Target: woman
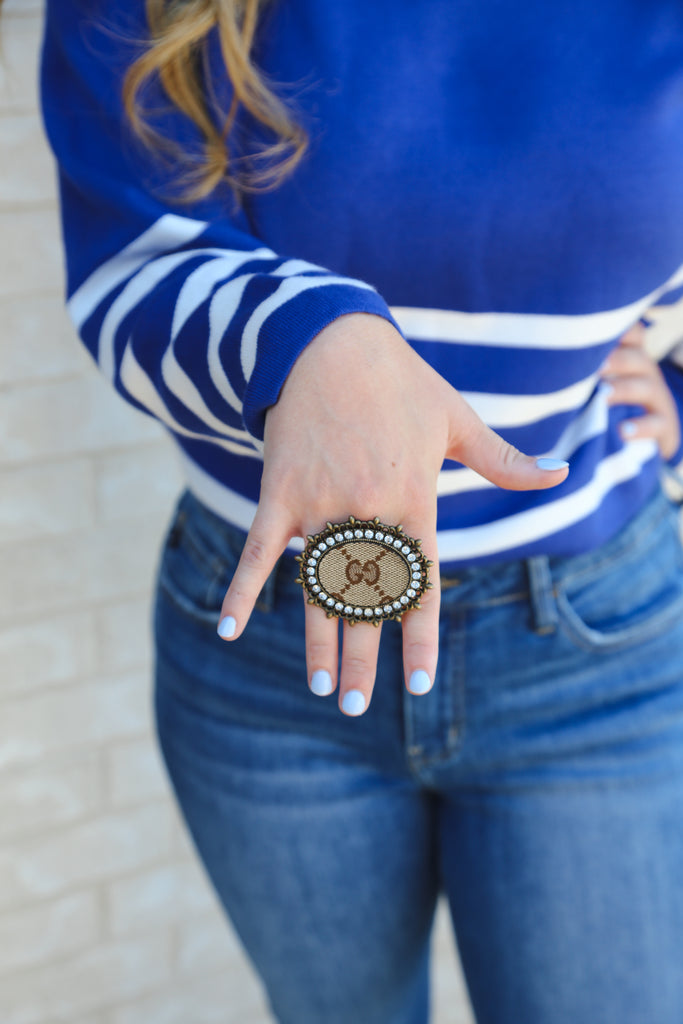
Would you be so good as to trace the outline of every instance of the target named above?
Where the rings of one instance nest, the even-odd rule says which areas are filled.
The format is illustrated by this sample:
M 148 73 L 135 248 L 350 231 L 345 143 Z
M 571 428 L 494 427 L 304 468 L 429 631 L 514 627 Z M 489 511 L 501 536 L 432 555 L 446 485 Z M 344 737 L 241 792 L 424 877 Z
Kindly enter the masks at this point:
M 49 0 L 42 90 L 46 125 L 59 163 L 70 313 L 102 371 L 128 400 L 166 424 L 179 446 L 188 482 L 164 546 L 156 605 L 156 722 L 171 781 L 200 855 L 283 1023 L 423 1024 L 428 1018 L 429 936 L 437 893 L 447 893 L 474 1011 L 480 1024 L 680 1023 L 683 1007 L 681 866 L 683 862 L 683 561 L 675 514 L 659 488 L 663 461 L 679 461 L 681 380 L 674 350 L 656 366 L 645 351 L 645 325 L 663 337 L 683 281 L 683 10 L 665 0 L 519 6 L 505 1 L 322 5 L 315 0 L 147 2 L 145 17 L 116 0 L 96 11 L 76 0 Z M 330 597 L 308 584 L 330 539 L 351 582 L 385 587 L 369 628 L 339 588 Z M 406 613 L 361 542 L 404 547 L 422 567 Z M 314 537 L 297 565 L 291 538 Z

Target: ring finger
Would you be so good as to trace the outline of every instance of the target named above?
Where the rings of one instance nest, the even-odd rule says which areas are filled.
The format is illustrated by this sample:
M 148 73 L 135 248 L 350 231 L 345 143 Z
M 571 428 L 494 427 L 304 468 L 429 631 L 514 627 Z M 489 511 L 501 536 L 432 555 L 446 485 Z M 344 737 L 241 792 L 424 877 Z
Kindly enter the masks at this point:
M 362 714 L 367 708 L 370 702 L 375 680 L 380 641 L 381 627 L 363 623 L 352 626 L 344 621 L 339 703 L 341 711 L 353 717 Z
M 338 619 L 328 618 L 324 610 L 306 602 L 305 609 L 306 661 L 309 686 L 313 693 L 319 696 L 326 696 L 332 693 L 337 685 L 338 641 Z

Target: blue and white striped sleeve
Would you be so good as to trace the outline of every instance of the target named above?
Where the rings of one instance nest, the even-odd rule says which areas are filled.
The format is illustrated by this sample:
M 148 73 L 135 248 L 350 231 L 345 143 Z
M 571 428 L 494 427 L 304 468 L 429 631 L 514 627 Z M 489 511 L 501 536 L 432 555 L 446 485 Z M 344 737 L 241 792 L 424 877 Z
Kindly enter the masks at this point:
M 182 436 L 211 441 L 239 454 L 258 454 L 267 410 L 275 401 L 298 355 L 323 328 L 344 313 L 367 312 L 392 320 L 386 303 L 369 284 L 330 272 L 305 261 L 280 256 L 252 236 L 246 217 L 222 196 L 188 208 L 162 201 L 151 159 L 132 143 L 121 101 L 121 85 L 125 62 L 116 50 L 116 34 L 79 15 L 79 0 L 48 0 L 42 64 L 42 100 L 44 124 L 58 163 L 69 311 L 82 339 L 106 377 L 126 399 Z M 189 128 L 180 124 L 178 137 Z

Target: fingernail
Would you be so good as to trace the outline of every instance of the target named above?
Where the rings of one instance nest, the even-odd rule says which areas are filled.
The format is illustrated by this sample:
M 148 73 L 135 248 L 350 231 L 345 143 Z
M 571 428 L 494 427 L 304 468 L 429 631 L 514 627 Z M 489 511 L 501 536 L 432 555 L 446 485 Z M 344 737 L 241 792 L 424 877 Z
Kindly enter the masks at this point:
M 310 681 L 310 688 L 313 693 L 319 696 L 326 696 L 332 693 L 333 689 L 333 685 L 330 673 L 324 670 L 316 670 L 313 674 Z
M 600 388 L 605 398 L 609 398 L 613 394 L 614 390 L 613 385 L 605 381 L 600 384 Z
M 623 437 L 626 438 L 633 437 L 637 432 L 637 426 L 632 422 L 623 422 L 620 426 L 620 430 Z
M 546 471 L 555 471 L 567 468 L 570 464 L 566 461 L 548 457 L 542 457 L 537 459 L 536 460 L 536 464 L 539 469 Z
M 217 632 L 221 638 L 226 639 L 233 637 L 236 627 L 236 621 L 234 617 L 230 616 L 225 616 L 220 621 L 217 628 Z
M 345 694 L 341 706 L 345 714 L 352 716 L 362 715 L 366 708 L 366 701 L 362 692 L 358 690 L 352 689 Z
M 427 672 L 420 669 L 413 672 L 410 677 L 408 688 L 411 693 L 415 695 L 422 695 L 427 693 L 432 687 L 432 682 Z

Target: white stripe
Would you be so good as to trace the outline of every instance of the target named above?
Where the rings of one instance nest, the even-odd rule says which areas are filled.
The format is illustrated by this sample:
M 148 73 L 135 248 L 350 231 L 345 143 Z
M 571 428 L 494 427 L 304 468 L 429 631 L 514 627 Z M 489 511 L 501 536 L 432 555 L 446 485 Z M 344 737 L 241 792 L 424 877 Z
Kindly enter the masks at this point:
M 586 378 L 558 391 L 543 394 L 521 395 L 493 394 L 478 392 L 460 392 L 462 396 L 486 424 L 494 429 L 518 427 L 532 424 L 558 413 L 581 408 L 588 400 L 594 390 L 598 375 L 593 374 Z
M 135 274 L 110 306 L 102 325 L 99 338 L 98 362 L 103 373 L 111 382 L 115 378 L 115 337 L 124 319 L 138 304 L 144 300 L 153 289 L 180 265 L 198 256 L 220 254 L 220 250 L 188 250 L 159 257 L 146 265 Z
M 683 338 L 683 298 L 677 302 L 669 305 L 656 306 L 647 310 L 645 315 L 650 325 L 647 329 L 645 337 L 646 348 L 651 357 L 657 360 L 664 358 L 670 352 L 676 362 L 675 348 Z
M 209 311 L 209 321 L 210 325 L 208 353 L 209 370 L 214 384 L 227 403 L 238 412 L 242 412 L 242 404 L 231 383 L 223 367 L 220 357 L 219 348 L 233 318 L 239 310 L 245 289 L 250 282 L 261 275 L 256 273 L 241 275 L 228 282 L 214 294 Z M 299 274 L 304 270 L 315 270 L 320 269 L 305 261 L 297 260 L 289 260 L 272 272 L 271 277 L 286 277 L 290 275 Z
M 573 454 L 586 442 L 605 433 L 608 426 L 609 408 L 604 388 L 599 388 L 592 399 L 576 418 L 571 421 L 554 446 L 549 451 L 537 454 L 571 461 Z M 440 471 L 437 482 L 437 496 L 446 496 L 495 487 L 495 485 L 468 467 Z
M 207 299 L 213 287 L 221 280 L 232 276 L 242 266 L 257 259 L 275 258 L 275 253 L 265 247 L 247 252 L 241 251 L 226 251 L 217 258 L 203 264 L 190 274 L 182 286 L 175 305 L 171 336 L 174 341 L 184 325 L 197 308 Z
M 179 453 L 187 485 L 199 500 L 221 518 L 246 531 L 250 529 L 255 515 L 257 504 L 224 485 L 207 473 L 199 466 L 181 449 Z
M 352 286 L 369 291 L 373 290 L 370 285 L 344 277 L 330 276 L 316 277 L 297 277 L 285 279 L 276 291 L 256 307 L 246 325 L 243 334 L 241 356 L 243 372 L 246 380 L 250 380 L 255 365 L 259 332 L 265 321 L 279 308 L 307 290 L 339 284 Z
M 138 362 L 130 345 L 128 344 L 121 365 L 121 380 L 128 393 L 135 398 L 158 419 L 177 434 L 211 443 L 235 454 L 259 459 L 263 456 L 257 447 L 263 447 L 256 439 L 252 439 L 251 447 L 231 441 L 221 439 L 190 431 L 177 422 L 165 405 L 150 378 Z
M 547 505 L 537 507 L 491 522 L 468 528 L 441 531 L 438 535 L 439 560 L 444 561 L 463 561 L 504 552 L 549 536 L 578 523 L 596 510 L 606 495 L 617 485 L 637 476 L 643 466 L 656 453 L 656 442 L 649 440 L 632 441 L 621 450 L 602 461 L 589 483 L 576 491 Z
M 223 435 L 248 444 L 252 442 L 251 436 L 244 430 L 227 425 L 210 410 L 196 385 L 177 360 L 173 347 L 168 347 L 161 364 L 161 370 L 165 385 L 185 406 L 212 429 Z
M 231 321 L 239 307 L 247 285 L 255 275 L 245 274 L 231 280 L 216 291 L 209 306 L 209 336 L 207 356 L 210 374 L 214 385 L 226 402 L 241 415 L 242 403 L 231 384 L 220 359 L 220 345 Z
M 165 214 L 135 240 L 96 269 L 71 296 L 67 308 L 78 331 L 81 327 L 108 294 L 143 265 L 162 252 L 187 244 L 203 233 L 208 223 L 172 214 Z
M 406 337 L 416 341 L 455 342 L 466 344 L 553 350 L 589 347 L 620 336 L 662 295 L 683 282 L 683 265 L 664 285 L 649 294 L 621 308 L 589 314 L 565 315 L 501 313 L 470 313 L 457 311 L 411 307 L 391 307 L 390 311 Z
M 614 486 L 638 475 L 642 467 L 654 454 L 657 445 L 650 441 L 637 441 L 602 462 L 589 484 L 549 506 L 538 507 L 491 523 L 469 528 L 441 531 L 437 536 L 440 561 L 464 561 L 486 555 L 503 553 L 521 545 L 552 534 L 577 523 L 596 511 L 604 498 Z M 222 484 L 195 464 L 184 452 L 180 451 L 186 480 L 193 493 L 218 516 L 246 531 L 251 527 L 257 507 L 255 503 Z M 303 538 L 291 538 L 287 550 L 300 551 L 303 547 Z
M 282 264 L 272 272 L 272 276 L 277 277 L 289 277 L 302 274 L 315 272 L 329 275 L 329 271 L 307 261 L 298 259 L 291 259 Z
M 676 366 L 680 369 L 683 369 L 683 343 L 679 344 L 670 352 L 669 357 L 674 364 Z
M 250 529 L 256 512 L 257 504 L 224 485 L 206 472 L 180 450 L 179 455 L 188 487 L 199 500 L 217 515 L 246 532 Z M 287 551 L 291 553 L 303 550 L 304 545 L 303 538 L 293 536 L 287 546 Z

